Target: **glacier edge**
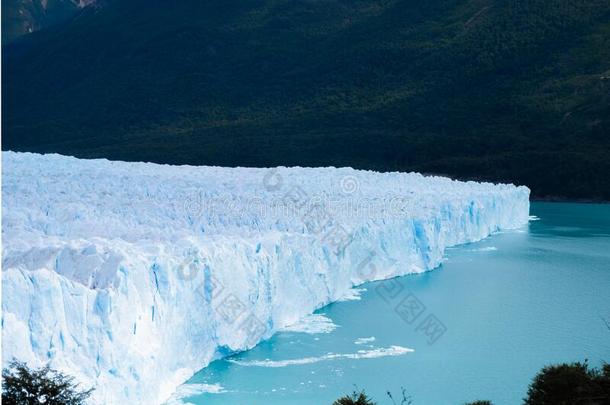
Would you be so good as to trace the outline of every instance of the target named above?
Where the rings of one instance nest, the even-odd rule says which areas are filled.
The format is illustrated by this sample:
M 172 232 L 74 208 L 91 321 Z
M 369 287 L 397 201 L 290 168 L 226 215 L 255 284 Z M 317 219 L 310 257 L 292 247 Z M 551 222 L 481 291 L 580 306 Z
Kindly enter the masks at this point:
M 446 247 L 477 241 L 499 230 L 519 228 L 529 221 L 529 189 L 511 185 L 455 181 L 440 177 L 427 177 L 414 173 L 379 173 L 343 168 L 287 168 L 263 169 L 178 166 L 79 159 L 56 155 L 3 152 L 3 249 L 2 348 L 4 365 L 14 357 L 35 367 L 47 363 L 74 376 L 85 386 L 95 386 L 94 403 L 161 403 L 177 386 L 212 360 L 251 347 L 283 327 L 344 296 L 350 288 L 365 282 L 433 269 L 440 264 Z

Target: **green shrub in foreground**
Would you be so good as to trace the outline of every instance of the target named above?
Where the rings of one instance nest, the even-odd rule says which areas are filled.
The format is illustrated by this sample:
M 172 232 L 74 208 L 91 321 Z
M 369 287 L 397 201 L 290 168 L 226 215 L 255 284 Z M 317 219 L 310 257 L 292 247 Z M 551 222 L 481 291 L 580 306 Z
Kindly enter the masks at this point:
M 84 405 L 94 389 L 79 391 L 78 384 L 74 383 L 74 378 L 52 369 L 48 365 L 39 369 L 31 369 L 23 362 L 13 361 L 2 372 L 2 405 Z
M 534 378 L 528 389 L 527 397 L 524 401 L 524 405 L 605 405 L 610 404 L 610 364 L 605 364 L 601 370 L 589 368 L 587 361 L 583 363 L 562 364 L 544 367 Z
M 340 398 L 333 403 L 333 405 L 377 405 L 369 398 L 368 398 L 364 391 L 358 392 L 354 391 L 351 395 L 347 395 Z

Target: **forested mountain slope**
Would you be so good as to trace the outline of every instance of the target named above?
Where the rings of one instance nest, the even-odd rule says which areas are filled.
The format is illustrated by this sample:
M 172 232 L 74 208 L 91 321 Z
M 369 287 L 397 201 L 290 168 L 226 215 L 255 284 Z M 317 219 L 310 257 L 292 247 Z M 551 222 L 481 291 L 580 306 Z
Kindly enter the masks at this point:
M 610 3 L 606 0 L 349 0 L 200 0 L 162 1 L 116 0 L 96 12 L 85 12 L 77 19 L 33 34 L 3 49 L 3 149 L 62 153 L 76 156 L 175 163 L 240 166 L 347 166 L 380 170 L 410 170 L 529 185 L 536 197 L 610 199 Z

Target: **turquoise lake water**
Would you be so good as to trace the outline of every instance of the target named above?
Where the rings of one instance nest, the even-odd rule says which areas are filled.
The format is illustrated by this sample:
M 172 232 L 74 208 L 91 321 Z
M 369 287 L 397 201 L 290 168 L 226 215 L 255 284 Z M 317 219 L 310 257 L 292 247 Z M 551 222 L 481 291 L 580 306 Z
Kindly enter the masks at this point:
M 497 234 L 481 242 L 448 249 L 445 263 L 434 271 L 364 285 L 360 300 L 333 303 L 319 311 L 338 326 L 333 332 L 316 334 L 281 332 L 250 351 L 213 363 L 195 375 L 182 389 L 192 388 L 192 395 L 183 400 L 198 405 L 328 404 L 357 387 L 363 389 L 381 405 L 393 403 L 385 394 L 389 389 L 397 398 L 403 386 L 415 405 L 461 404 L 478 399 L 489 399 L 496 405 L 521 403 L 531 379 L 541 367 L 550 363 L 588 360 L 594 367 L 610 359 L 610 331 L 603 320 L 610 322 L 610 205 L 532 203 L 531 214 L 539 218 L 520 230 Z M 392 346 L 414 349 L 408 353 L 396 353 Z

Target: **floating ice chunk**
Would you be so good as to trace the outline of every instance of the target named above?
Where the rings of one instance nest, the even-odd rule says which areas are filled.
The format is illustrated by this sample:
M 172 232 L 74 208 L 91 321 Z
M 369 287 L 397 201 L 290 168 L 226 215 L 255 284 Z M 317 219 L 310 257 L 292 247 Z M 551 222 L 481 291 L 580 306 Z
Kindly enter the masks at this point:
M 184 384 L 179 387 L 165 403 L 164 405 L 189 405 L 192 403 L 187 402 L 187 398 L 207 393 L 210 394 L 219 394 L 227 392 L 222 385 L 218 384 L 192 383 L 194 384 Z
M 374 337 L 368 337 L 364 338 L 359 338 L 354 341 L 355 344 L 357 345 L 361 345 L 371 343 L 375 341 L 377 339 Z
M 489 246 L 485 247 L 475 248 L 469 249 L 469 251 L 474 252 L 485 252 L 496 251 L 498 250 L 497 247 L 492 246 Z
M 322 314 L 311 314 L 304 317 L 296 323 L 283 327 L 280 331 L 289 332 L 298 332 L 311 334 L 330 333 L 338 327 L 331 319 Z
M 409 348 L 394 345 L 387 348 L 378 348 L 367 350 L 360 350 L 355 353 L 340 354 L 330 353 L 316 357 L 307 357 L 298 359 L 284 360 L 254 360 L 244 361 L 230 358 L 226 361 L 242 366 L 249 367 L 265 367 L 274 368 L 290 366 L 311 364 L 323 361 L 347 359 L 368 359 L 404 355 L 415 351 Z

